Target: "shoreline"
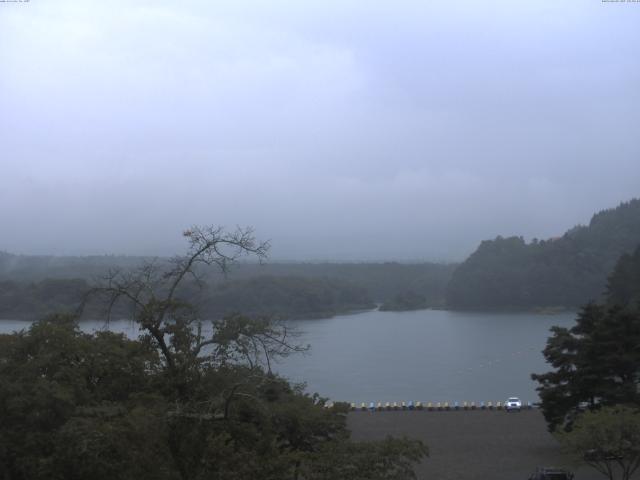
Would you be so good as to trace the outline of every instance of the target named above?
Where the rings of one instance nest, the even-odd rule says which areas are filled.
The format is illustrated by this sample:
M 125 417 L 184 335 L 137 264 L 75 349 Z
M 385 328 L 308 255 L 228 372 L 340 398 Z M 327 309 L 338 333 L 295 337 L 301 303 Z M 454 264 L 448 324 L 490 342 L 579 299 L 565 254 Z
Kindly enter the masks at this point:
M 311 313 L 296 317 L 291 316 L 283 317 L 273 316 L 273 318 L 284 321 L 303 321 L 324 320 L 342 316 L 349 316 L 372 312 L 391 313 L 400 313 L 436 311 L 443 312 L 461 313 L 482 314 L 532 314 L 544 316 L 550 316 L 568 314 L 577 314 L 578 308 L 563 307 L 524 309 L 456 309 L 441 307 L 431 307 L 416 309 L 395 310 L 381 309 L 377 306 L 370 308 L 339 311 L 330 313 Z M 14 322 L 33 323 L 40 318 L 0 318 L 0 323 L 5 322 Z M 81 319 L 78 323 L 101 321 L 97 319 Z M 111 319 L 117 321 L 130 320 L 126 318 L 119 319 Z M 256 314 L 246 314 L 253 317 Z M 202 321 L 208 321 L 211 319 L 205 319 Z
M 308 313 L 298 317 L 273 315 L 274 319 L 285 321 L 323 320 L 327 320 L 332 318 L 371 312 L 392 313 L 425 312 L 431 311 L 460 313 L 495 314 L 512 314 L 516 315 L 523 314 L 531 314 L 549 316 L 563 315 L 569 313 L 574 314 L 578 314 L 578 308 L 566 307 L 539 307 L 527 309 L 505 308 L 483 309 L 449 308 L 437 306 L 413 309 L 396 310 L 384 309 L 380 308 L 381 304 L 377 304 L 369 308 L 346 309 L 341 311 L 327 312 Z M 0 318 L 0 323 L 5 322 L 27 322 L 32 323 L 40 319 L 40 318 Z M 99 321 L 95 319 L 83 319 L 78 323 Z M 255 316 L 258 314 L 253 313 L 245 315 L 250 316 Z M 115 320 L 130 320 L 125 318 Z M 203 319 L 205 322 L 211 319 Z

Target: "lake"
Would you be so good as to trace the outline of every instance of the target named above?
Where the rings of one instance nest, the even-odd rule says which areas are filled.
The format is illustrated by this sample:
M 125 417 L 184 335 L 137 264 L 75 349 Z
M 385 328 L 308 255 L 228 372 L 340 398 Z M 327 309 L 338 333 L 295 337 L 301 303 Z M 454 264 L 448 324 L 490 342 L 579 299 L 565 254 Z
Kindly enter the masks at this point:
M 518 396 L 525 401 L 537 401 L 536 384 L 529 378 L 532 372 L 541 373 L 550 369 L 541 353 L 552 325 L 571 326 L 576 318 L 574 313 L 551 315 L 523 313 L 481 313 L 423 310 L 411 312 L 384 312 L 374 311 L 319 320 L 289 322 L 304 332 L 303 341 L 311 344 L 311 354 L 288 359 L 278 367 L 280 372 L 295 381 L 307 381 L 309 388 L 333 399 L 352 402 L 421 401 L 443 402 L 464 401 L 503 401 L 509 396 Z
M 334 400 L 354 402 L 419 401 L 427 402 L 503 401 L 509 396 L 518 396 L 524 401 L 537 401 L 536 385 L 530 378 L 531 372 L 542 373 L 549 369 L 541 353 L 552 325 L 572 326 L 576 314 L 487 313 L 422 310 L 410 312 L 389 312 L 371 311 L 322 319 L 286 322 L 301 332 L 300 343 L 311 344 L 310 353 L 288 358 L 276 365 L 275 370 L 297 382 L 306 381 L 310 392 L 317 392 Z M 138 332 L 128 321 L 114 321 L 109 328 L 135 336 Z M 9 321 L 0 321 L 0 332 L 8 332 L 27 327 L 29 322 Z M 85 322 L 82 329 L 90 331 L 104 327 L 102 322 Z

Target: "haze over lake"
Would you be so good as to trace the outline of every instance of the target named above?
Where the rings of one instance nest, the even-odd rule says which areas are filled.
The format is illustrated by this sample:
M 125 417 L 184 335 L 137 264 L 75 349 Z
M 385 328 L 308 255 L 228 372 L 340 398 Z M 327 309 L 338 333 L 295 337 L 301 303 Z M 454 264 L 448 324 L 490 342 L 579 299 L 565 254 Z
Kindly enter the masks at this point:
M 504 401 L 507 396 L 518 395 L 525 401 L 538 401 L 534 383 L 530 378 L 531 372 L 541 373 L 549 369 L 541 353 L 552 325 L 570 326 L 574 323 L 575 313 L 549 315 L 525 313 L 489 313 L 422 310 L 410 312 L 388 312 L 372 311 L 323 319 L 286 322 L 301 332 L 300 343 L 312 345 L 307 355 L 296 355 L 282 361 L 274 368 L 295 382 L 306 381 L 310 392 L 317 392 L 334 400 L 354 402 L 401 401 Z M 111 322 L 111 329 L 135 336 L 138 329 L 128 321 Z M 2 321 L 0 331 L 4 333 L 27 327 L 30 322 Z M 87 331 L 104 328 L 103 321 L 84 322 L 81 327 Z

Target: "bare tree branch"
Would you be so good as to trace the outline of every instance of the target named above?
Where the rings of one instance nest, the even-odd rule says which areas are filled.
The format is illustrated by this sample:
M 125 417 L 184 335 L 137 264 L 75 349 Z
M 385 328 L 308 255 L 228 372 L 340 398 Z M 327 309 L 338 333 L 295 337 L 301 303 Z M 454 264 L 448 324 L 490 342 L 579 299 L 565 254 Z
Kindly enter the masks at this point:
M 219 361 L 244 361 L 253 368 L 266 363 L 267 372 L 271 372 L 271 359 L 306 350 L 289 342 L 290 332 L 284 327 L 275 325 L 265 319 L 229 321 L 224 324 L 213 324 L 214 331 L 211 338 L 204 338 L 200 321 L 190 305 L 178 298 L 181 287 L 187 277 L 193 279 L 200 289 L 204 283 L 197 269 L 197 265 L 214 266 L 226 275 L 230 266 L 243 256 L 253 256 L 261 262 L 266 258 L 269 247 L 269 242 L 257 242 L 252 229 L 238 227 L 229 233 L 219 226 L 193 226 L 182 233 L 188 243 L 187 254 L 170 259 L 168 268 L 162 269 L 156 258 L 132 271 L 111 270 L 86 297 L 100 297 L 105 300 L 108 320 L 121 302 L 129 303 L 134 319 L 153 341 L 160 351 L 169 369 L 176 369 L 179 363 L 199 362 L 198 358 L 205 349 L 216 346 L 209 358 Z M 229 337 L 224 339 L 219 334 L 222 329 Z

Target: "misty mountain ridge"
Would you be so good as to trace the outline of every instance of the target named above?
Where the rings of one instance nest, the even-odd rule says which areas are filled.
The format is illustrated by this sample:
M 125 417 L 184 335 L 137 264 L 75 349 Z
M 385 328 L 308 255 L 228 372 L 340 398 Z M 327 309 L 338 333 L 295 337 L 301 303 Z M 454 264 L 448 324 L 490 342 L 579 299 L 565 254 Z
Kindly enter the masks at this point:
M 476 251 L 461 264 L 379 262 L 375 263 L 287 262 L 278 261 L 262 264 L 244 260 L 233 266 L 227 277 L 211 267 L 201 271 L 206 287 L 200 292 L 190 289 L 185 293 L 191 301 L 200 305 L 203 314 L 218 316 L 235 310 L 289 317 L 314 317 L 370 308 L 376 303 L 383 303 L 385 309 L 397 310 L 416 309 L 429 307 L 459 309 L 530 309 L 556 307 L 573 308 L 592 299 L 599 299 L 610 274 L 621 255 L 631 253 L 640 243 L 640 199 L 633 199 L 614 208 L 603 210 L 594 215 L 588 225 L 577 225 L 560 237 L 526 242 L 523 237 L 501 237 L 481 242 Z M 57 308 L 68 310 L 78 303 L 83 289 L 112 269 L 133 269 L 146 262 L 154 261 L 161 265 L 169 259 L 112 255 L 78 257 L 30 256 L 0 252 L 0 318 L 32 318 Z
M 475 252 L 456 269 L 447 288 L 447 306 L 456 309 L 498 309 L 507 308 L 524 309 L 558 307 L 574 308 L 591 300 L 599 300 L 607 282 L 607 278 L 622 255 L 631 253 L 640 243 L 640 199 L 633 199 L 614 208 L 603 210 L 594 215 L 588 225 L 571 228 L 563 236 L 546 240 L 535 239 L 528 243 L 521 237 L 498 237 L 493 240 L 483 241 Z
M 180 296 L 197 307 L 204 318 L 218 318 L 226 314 L 239 312 L 255 315 L 271 315 L 284 318 L 303 318 L 328 317 L 338 314 L 374 308 L 376 303 L 383 303 L 405 291 L 422 292 L 426 303 L 434 308 L 443 306 L 446 286 L 456 265 L 383 263 L 377 264 L 313 264 L 309 263 L 275 264 L 240 263 L 233 266 L 227 277 L 213 268 L 204 268 L 198 273 L 205 283 L 200 287 L 193 282 L 187 282 Z M 136 257 L 99 257 L 98 261 L 84 257 L 66 257 L 53 259 L 38 257 L 18 257 L 5 254 L 0 259 L 0 318 L 15 319 L 35 319 L 54 311 L 73 311 L 80 303 L 83 292 L 88 290 L 94 282 L 113 268 L 131 269 L 153 259 Z M 103 310 L 94 308 L 87 314 L 99 319 Z M 129 313 L 124 309 L 117 309 L 116 315 L 126 317 Z M 155 259 L 160 265 L 168 259 Z

